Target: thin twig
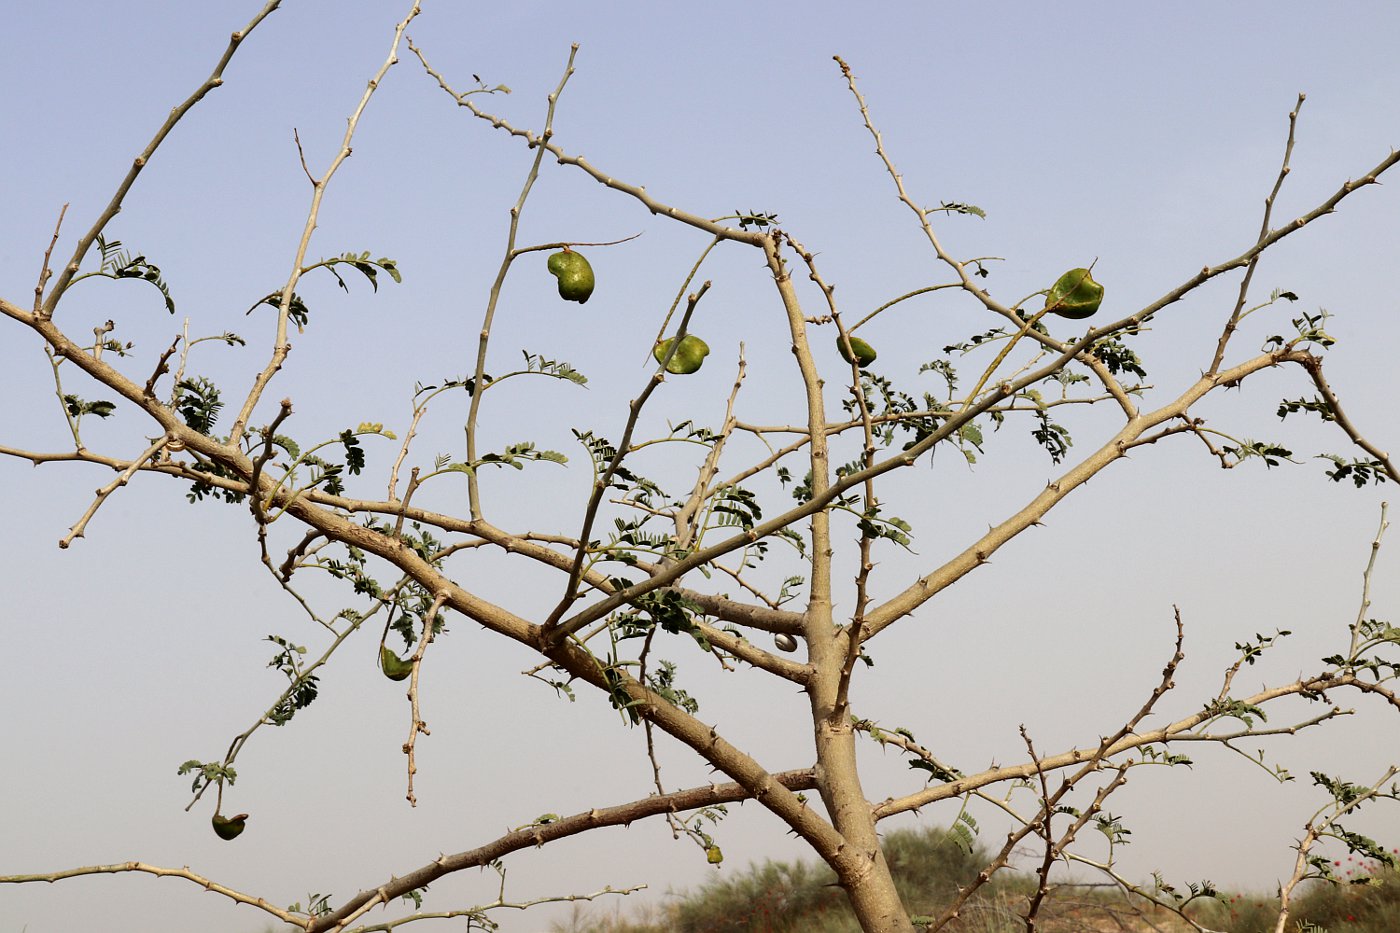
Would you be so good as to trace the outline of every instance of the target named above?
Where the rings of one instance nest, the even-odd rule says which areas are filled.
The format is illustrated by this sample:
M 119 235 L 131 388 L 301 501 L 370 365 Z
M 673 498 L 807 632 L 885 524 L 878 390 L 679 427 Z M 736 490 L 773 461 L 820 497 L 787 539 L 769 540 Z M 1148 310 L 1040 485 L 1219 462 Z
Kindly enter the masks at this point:
M 294 127 L 293 131 L 294 141 L 299 157 L 300 164 L 308 180 L 314 187 L 316 184 L 316 179 L 310 170 L 306 160 L 304 149 L 300 140 L 298 130 Z
M 1400 483 L 1400 473 L 1387 452 L 1383 451 L 1364 437 L 1342 409 L 1340 401 L 1323 374 L 1322 361 L 1310 355 L 1304 362 L 1304 366 L 1327 406 L 1331 417 L 1356 445 L 1369 454 L 1379 463 L 1388 478 L 1393 482 Z
M 691 284 L 708 255 L 719 243 L 723 242 L 723 238 L 716 236 L 705 248 L 691 268 L 681 285 L 658 330 L 653 346 L 661 341 L 664 337 L 666 328 L 675 311 L 686 294 Z M 648 360 L 652 352 L 648 350 Z
M 415 757 L 416 739 L 419 734 L 427 735 L 431 734 L 426 722 L 422 719 L 420 709 L 419 678 L 423 658 L 428 644 L 434 640 L 436 620 L 448 597 L 446 592 L 436 594 L 429 610 L 424 616 L 419 643 L 411 660 L 412 668 L 408 693 L 411 709 L 411 721 L 409 737 L 402 747 L 407 759 L 407 788 L 406 799 L 415 808 L 417 800 L 414 790 L 414 777 L 417 771 Z
M 1320 808 L 1305 824 L 1305 835 L 1298 843 L 1294 870 L 1288 881 L 1281 885 L 1279 890 L 1280 908 L 1273 933 L 1284 933 L 1288 921 L 1292 894 L 1297 885 L 1309 875 L 1309 853 L 1313 846 L 1330 831 L 1340 818 L 1356 809 L 1362 804 L 1380 794 L 1380 787 L 1400 773 L 1400 767 L 1390 766 L 1380 778 L 1364 789 L 1356 788 L 1353 796 L 1349 796 L 1346 800 L 1336 799 L 1331 805 L 1332 812 L 1323 817 L 1328 807 Z
M 381 887 L 354 895 L 339 908 L 308 927 L 308 933 L 321 933 L 335 928 L 340 921 L 383 892 L 389 900 L 423 887 L 443 876 L 469 868 L 485 866 L 513 852 L 532 847 L 540 847 L 554 841 L 606 826 L 624 826 L 648 817 L 693 810 L 749 799 L 750 792 L 737 782 L 705 785 L 671 792 L 663 796 L 650 796 L 619 805 L 587 810 L 549 822 L 532 823 L 508 833 L 475 849 L 440 857 L 419 868 L 393 877 Z M 812 790 L 817 784 L 812 768 L 774 773 L 771 777 L 775 784 L 793 792 Z
M 184 879 L 208 891 L 219 894 L 237 903 L 255 907 L 288 924 L 305 929 L 311 929 L 311 923 L 308 919 L 278 907 L 261 898 L 242 893 L 191 871 L 187 868 L 168 868 L 136 861 L 87 866 L 50 873 L 23 875 L 0 876 L 0 884 L 10 884 L 40 882 L 51 883 L 70 878 L 92 875 L 134 872 L 150 874 L 159 877 L 174 877 Z
M 169 437 L 162 435 L 113 480 L 95 492 L 95 499 L 78 521 L 70 528 L 69 533 L 59 541 L 59 548 L 67 549 L 75 539 L 83 537 L 87 524 L 110 495 L 117 489 L 126 485 L 139 469 L 159 453 L 169 443 Z
M 1367 618 L 1371 605 L 1371 586 L 1372 578 L 1383 537 L 1388 528 L 1388 502 L 1381 502 L 1379 526 L 1371 542 L 1369 558 L 1363 573 L 1363 583 L 1360 604 L 1356 620 L 1351 627 L 1351 639 L 1347 659 L 1349 663 L 1354 663 L 1358 657 L 1362 627 Z
M 739 350 L 736 375 L 727 400 L 725 415 L 719 431 L 710 443 L 710 448 L 698 472 L 697 479 L 687 500 L 675 513 L 673 519 L 676 529 L 676 548 L 682 551 L 699 542 L 697 518 L 701 503 L 714 493 L 709 491 L 709 485 L 715 476 L 722 453 L 737 424 L 734 414 L 735 404 L 747 371 L 744 346 L 741 342 Z
M 545 151 L 541 146 L 536 152 L 516 203 L 511 207 L 505 252 L 490 291 L 479 335 L 467 421 L 464 427 L 467 462 L 473 468 L 467 475 L 470 513 L 475 520 L 482 517 L 478 478 L 474 466 L 477 462 L 477 434 L 478 414 L 485 387 L 485 365 L 491 329 L 501 290 L 508 272 L 517 255 L 516 242 L 521 214 L 529 194 L 538 176 Z M 556 88 L 547 98 L 546 121 L 543 139 L 547 141 L 553 134 L 553 122 L 558 101 L 569 79 L 574 72 L 574 63 L 578 50 L 578 44 L 571 46 L 565 70 Z M 409 47 L 421 60 L 422 56 L 410 41 Z
M 1289 113 L 1289 128 L 1281 168 L 1272 188 L 1265 200 L 1262 222 L 1257 243 L 1261 243 L 1269 236 L 1272 209 L 1286 177 L 1291 172 L 1290 159 L 1294 148 L 1298 114 L 1306 98 L 1305 94 L 1299 93 L 1294 109 Z M 1219 338 L 1208 372 L 1216 372 L 1222 363 L 1227 345 L 1236 329 L 1244 311 L 1251 282 L 1261 254 L 1256 252 L 1248 261 L 1239 288 L 1235 306 Z
M 42 306 L 35 314 L 36 320 L 47 321 L 52 318 L 57 303 L 77 273 L 88 250 L 116 214 L 120 211 L 124 198 L 157 149 L 182 118 L 210 91 L 223 84 L 223 72 L 246 37 L 269 15 L 280 6 L 281 0 L 271 0 L 240 30 L 233 32 L 226 48 L 212 72 L 186 100 L 174 107 L 145 148 L 135 159 L 107 205 L 89 229 L 78 242 L 68 263 L 59 274 Z
M 461 94 L 453 90 L 444 76 L 430 65 L 423 52 L 410 43 L 409 47 L 419 59 L 425 70 L 456 103 L 481 119 L 517 138 L 523 139 L 529 148 L 541 147 L 555 157 L 559 163 L 578 167 L 600 184 L 628 195 L 640 202 L 653 214 L 662 215 L 726 239 L 757 246 L 768 240 L 765 234 L 734 229 L 658 201 L 641 186 L 628 184 L 598 169 L 581 156 L 571 156 L 555 143 L 527 130 L 516 128 L 504 119 L 481 110 L 471 98 L 472 92 Z
M 33 311 L 36 316 L 41 315 L 43 290 L 52 274 L 51 263 L 52 253 L 59 238 L 61 226 L 69 204 L 65 203 L 61 209 L 52 234 L 51 241 L 44 254 L 40 272 L 34 290 L 34 298 Z
M 582 529 L 578 537 L 579 543 L 563 596 L 547 618 L 542 630 L 546 644 L 557 641 L 582 625 L 560 631 L 558 624 L 561 617 L 577 598 L 576 592 L 591 532 L 601 501 L 629 448 L 630 440 L 643 408 L 653 392 L 664 381 L 665 369 L 678 349 L 697 306 L 711 286 L 711 282 L 707 280 L 690 296 L 674 341 L 639 395 L 629 406 L 629 415 L 615 455 L 600 474 L 595 477 L 592 493 L 586 510 Z
M 322 201 L 331 179 L 352 152 L 351 144 L 360 121 L 371 99 L 388 71 L 398 60 L 398 48 L 407 25 L 420 13 L 421 0 L 415 0 L 406 17 L 396 25 L 389 55 L 370 80 L 355 109 L 348 118 L 345 132 L 340 146 L 323 175 L 313 182 L 313 193 L 306 220 L 295 252 L 292 271 L 280 294 L 273 352 L 268 362 L 255 379 L 230 429 L 227 445 L 233 446 L 239 443 L 249 420 L 266 387 L 282 366 L 290 349 L 287 329 L 293 293 L 304 271 L 305 258 L 314 232 L 318 224 Z
M 224 767 L 232 765 L 253 734 L 263 726 L 275 723 L 274 713 L 284 708 L 298 689 L 322 667 L 349 637 L 383 608 L 394 600 L 398 592 L 407 583 L 407 578 L 402 578 L 386 592 L 377 598 L 366 612 L 350 620 L 350 625 L 345 631 L 336 633 L 333 641 L 316 660 L 301 669 L 298 676 L 290 681 L 288 685 L 252 725 L 232 739 L 221 762 Z M 201 798 L 210 785 L 205 784 L 196 792 L 184 809 L 188 812 Z

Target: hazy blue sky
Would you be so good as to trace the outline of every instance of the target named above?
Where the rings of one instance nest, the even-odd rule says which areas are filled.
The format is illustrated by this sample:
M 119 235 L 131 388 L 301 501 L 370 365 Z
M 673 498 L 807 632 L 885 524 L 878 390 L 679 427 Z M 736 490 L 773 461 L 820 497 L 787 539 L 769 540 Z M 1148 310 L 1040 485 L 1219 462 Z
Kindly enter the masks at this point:
M 555 124 L 559 145 L 667 202 L 705 216 L 766 210 L 816 253 L 848 316 L 945 277 L 880 165 L 832 55 L 848 60 L 914 198 L 979 204 L 988 217 L 939 220 L 943 239 L 958 256 L 1001 256 L 987 287 L 1012 301 L 1091 261 L 1117 317 L 1252 243 L 1298 91 L 1309 94 L 1277 220 L 1303 213 L 1400 142 L 1400 9 L 1391 3 L 603 4 L 428 2 L 409 34 L 458 86 L 508 84 L 515 93 L 483 100 L 514 123 L 536 129 L 574 41 L 582 46 Z M 0 459 L 6 604 L 0 615 L 1 874 L 134 859 L 190 868 L 283 904 L 330 892 L 333 901 L 549 812 L 568 813 L 645 796 L 651 779 L 641 739 L 593 694 L 569 705 L 519 674 L 533 659 L 458 618 L 430 659 L 416 811 L 403 802 L 404 699 L 374 668 L 375 635 L 363 631 L 324 678 L 322 700 L 284 730 L 262 730 L 242 755 L 227 809 L 251 811 L 248 833 L 231 845 L 209 833 L 207 800 L 188 813 L 184 759 L 216 760 L 280 689 L 263 637 L 273 632 L 316 647 L 321 636 L 261 568 L 246 510 L 185 502 L 181 485 L 143 477 L 113 497 L 70 551 L 55 546 L 109 472 Z M 1202 409 L 1215 427 L 1294 448 L 1303 465 L 1222 471 L 1197 443 L 1141 448 L 871 649 L 877 665 L 856 691 L 861 714 L 907 728 L 966 770 L 1020 758 L 1019 723 L 1047 750 L 1092 742 L 1138 708 L 1170 652 L 1174 603 L 1187 622 L 1187 662 L 1161 712 L 1180 717 L 1213 694 L 1236 641 L 1281 627 L 1298 633 L 1240 687 L 1292 677 L 1343 646 L 1384 490 L 1328 483 L 1315 453 L 1343 448 L 1339 432 L 1273 413 L 1280 398 L 1311 394 L 1296 373 L 1266 374 Z M 161 265 L 180 308 L 174 320 L 139 283 L 82 283 L 71 294 L 60 321 L 75 336 L 113 317 L 142 377 L 188 315 L 193 335 L 238 331 L 250 349 L 202 348 L 195 367 L 236 395 L 263 362 L 273 315 L 243 312 L 286 279 L 310 194 L 291 134 L 319 173 L 409 2 L 290 0 L 245 43 L 218 88 L 179 126 L 142 176 L 108 232 Z M 341 293 L 327 278 L 302 289 L 314 316 L 267 399 L 293 398 L 296 436 L 313 440 L 366 420 L 404 431 L 413 384 L 466 373 L 528 151 L 452 105 L 406 50 L 362 120 L 352 156 L 331 186 L 310 255 L 366 250 L 399 260 L 405 283 Z M 53 1 L 8 9 L 0 78 L 0 295 L 25 305 L 60 206 L 71 202 L 57 256 L 66 256 L 160 121 L 205 75 L 255 2 Z M 618 436 L 660 317 L 706 239 L 547 161 L 522 224 L 523 241 L 640 239 L 590 254 L 600 283 L 587 307 L 561 306 L 540 257 L 508 280 L 492 348 L 503 369 L 525 349 L 577 365 L 591 387 L 521 385 L 482 417 L 495 444 L 531 438 L 574 459 L 482 480 L 498 524 L 574 534 L 589 476 L 569 427 Z M 1397 202 L 1394 185 L 1369 189 L 1271 252 L 1255 276 L 1256 295 L 1291 288 L 1301 302 L 1249 320 L 1232 353 L 1241 359 L 1300 310 L 1334 312 L 1328 370 L 1352 417 L 1384 448 L 1397 446 Z M 1321 798 L 1304 779 L 1281 788 L 1241 758 L 1210 749 L 1193 770 L 1137 776 L 1111 805 L 1135 832 L 1124 870 L 1269 888 L 1292 867 L 1289 845 Z M 718 423 L 741 339 L 751 367 L 739 417 L 760 424 L 801 419 L 781 314 L 756 256 L 729 246 L 706 263 L 714 286 L 694 327 L 716 352 L 693 381 L 663 386 L 648 419 Z M 972 471 L 947 453 L 890 484 L 896 512 L 914 523 L 917 555 L 883 552 L 877 588 L 887 595 L 1012 512 L 1061 469 L 1011 424 Z M 0 932 L 258 930 L 264 917 L 174 880 L 122 875 L 0 890 Z M 654 822 L 577 838 L 510 858 L 508 896 L 520 899 L 648 882 L 651 899 L 713 875 L 698 852 Z M 775 770 L 809 764 L 802 702 L 750 674 L 723 676 L 691 663 L 701 714 Z M 0 445 L 61 451 L 66 433 L 37 337 L 11 325 L 0 330 Z M 995 324 L 963 297 L 919 298 L 868 328 L 885 374 L 919 392 L 936 386 L 918 367 L 948 343 Z M 1238 281 L 1231 275 L 1161 316 L 1139 346 L 1163 402 L 1206 366 Z M 1345 760 L 1348 779 L 1373 779 L 1400 746 L 1394 720 L 1362 714 L 1321 735 L 1269 746 L 1294 771 Z M 803 852 L 763 809 L 744 806 L 719 829 L 726 870 Z M 486 557 L 463 568 L 463 583 L 529 614 L 554 598 L 512 564 Z M 121 457 L 140 452 L 148 425 L 129 417 L 85 427 L 89 447 Z M 491 899 L 495 876 L 473 873 L 432 886 L 433 910 Z M 867 793 L 897 796 L 918 786 L 897 755 L 871 751 Z M 1400 605 L 1400 542 L 1391 542 L 1374 585 L 1378 615 Z M 423 430 L 421 461 L 460 442 L 461 414 L 445 410 Z M 1110 412 L 1066 415 L 1081 455 L 1113 430 Z M 663 748 L 671 787 L 711 779 L 681 752 Z M 545 929 L 553 913 L 498 916 L 510 933 Z M 376 484 L 394 448 L 367 443 Z M 463 490 L 444 484 L 433 503 L 460 510 Z M 1400 822 L 1377 810 L 1358 826 L 1381 833 Z M 346 604 L 334 587 L 312 587 L 323 609 Z M 658 455 L 656 471 L 690 469 Z M 984 840 L 1001 838 L 988 812 Z

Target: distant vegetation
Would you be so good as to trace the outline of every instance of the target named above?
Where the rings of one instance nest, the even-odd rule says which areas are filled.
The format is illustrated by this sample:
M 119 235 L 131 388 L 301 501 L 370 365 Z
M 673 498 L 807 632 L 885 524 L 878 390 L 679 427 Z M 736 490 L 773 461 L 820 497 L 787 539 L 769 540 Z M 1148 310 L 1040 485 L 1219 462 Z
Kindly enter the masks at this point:
M 639 911 L 605 914 L 581 907 L 569 921 L 554 924 L 553 933 L 859 933 L 860 929 L 833 874 L 822 865 L 768 861 L 739 872 L 728 871 L 697 890 L 677 895 L 670 903 Z M 1290 933 L 1400 933 L 1400 875 L 1392 868 L 1352 860 L 1336 865 L 1339 884 L 1315 883 L 1294 900 L 1286 930 Z M 945 911 L 961 885 L 971 881 L 991 857 L 979 848 L 968 852 L 943 829 L 898 830 L 886 837 L 886 849 L 901 896 L 913 915 L 938 917 Z M 1054 886 L 1036 922 L 1040 933 L 1184 933 L 1192 928 L 1183 920 L 1160 908 L 1148 911 L 1111 888 L 1091 884 L 1065 883 Z M 953 933 L 1018 933 L 1025 930 L 1024 913 L 1036 879 L 1020 874 L 999 876 L 972 898 L 945 929 Z M 1277 897 L 1221 892 L 1217 898 L 1198 899 L 1186 911 L 1201 926 L 1224 933 L 1272 933 L 1278 920 Z

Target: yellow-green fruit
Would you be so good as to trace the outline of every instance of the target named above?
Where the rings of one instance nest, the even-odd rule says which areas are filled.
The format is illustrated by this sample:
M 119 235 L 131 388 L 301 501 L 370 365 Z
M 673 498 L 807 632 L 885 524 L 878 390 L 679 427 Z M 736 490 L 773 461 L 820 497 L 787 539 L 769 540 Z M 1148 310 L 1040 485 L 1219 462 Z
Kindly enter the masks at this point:
M 1051 288 L 1046 299 L 1046 309 L 1053 313 L 1072 319 L 1082 319 L 1093 315 L 1099 308 L 1103 298 L 1104 288 L 1092 278 L 1090 270 L 1085 268 L 1075 268 L 1062 275 Z
M 723 860 L 723 855 L 719 846 L 715 845 L 711 845 L 706 849 L 707 862 L 710 864 L 720 864 Z
M 400 681 L 405 679 L 412 673 L 412 662 L 398 657 L 395 653 L 386 646 L 381 646 L 380 663 L 385 676 L 394 681 Z
M 710 349 L 703 339 L 688 333 L 681 341 L 674 354 L 666 367 L 667 372 L 674 374 L 690 374 L 699 370 Z M 659 364 L 664 360 L 675 338 L 669 338 L 656 343 L 652 353 Z
M 872 363 L 877 357 L 876 351 L 866 342 L 859 338 L 848 335 L 851 350 L 854 354 L 855 360 L 847 351 L 845 342 L 838 333 L 837 340 L 837 350 L 846 362 L 855 362 L 858 367 L 863 369 Z
M 244 831 L 249 814 L 245 813 L 230 817 L 225 817 L 217 813 L 212 816 L 211 822 L 214 832 L 223 840 L 232 840 Z
M 558 290 L 562 299 L 586 303 L 594 289 L 595 283 L 594 273 L 587 259 L 577 252 L 566 249 L 550 256 L 547 262 L 547 270 L 558 279 Z

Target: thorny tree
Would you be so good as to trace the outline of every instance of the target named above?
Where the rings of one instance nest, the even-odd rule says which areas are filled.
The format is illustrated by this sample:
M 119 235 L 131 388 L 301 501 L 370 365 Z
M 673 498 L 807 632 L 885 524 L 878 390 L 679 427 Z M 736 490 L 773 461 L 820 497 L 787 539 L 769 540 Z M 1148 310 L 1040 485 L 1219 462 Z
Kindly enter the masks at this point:
M 5 455 L 30 461 L 99 463 L 115 473 L 59 544 L 68 548 L 109 498 L 139 472 L 170 477 L 194 500 L 215 499 L 248 510 L 266 569 L 323 627 L 319 652 L 273 637 L 287 687 L 219 759 L 184 763 L 221 836 L 242 832 L 243 816 L 220 812 L 240 752 L 263 725 L 284 725 L 316 699 L 323 667 L 375 634 L 385 675 L 406 681 L 410 735 L 406 744 L 408 801 L 413 798 L 423 662 L 449 613 L 539 653 L 533 675 L 563 694 L 590 692 L 626 726 L 689 748 L 728 782 L 669 791 L 655 767 L 655 794 L 536 822 L 420 867 L 390 866 L 352 898 L 283 908 L 187 870 L 133 862 L 0 878 L 9 884 L 131 871 L 180 877 L 308 931 L 365 929 L 375 907 L 414 902 L 396 923 L 453 916 L 487 927 L 494 904 L 424 911 L 424 890 L 433 880 L 575 834 L 656 816 L 718 863 L 724 856 L 711 833 L 726 804 L 751 799 L 776 816 L 835 872 L 865 930 L 943 929 L 1019 846 L 1036 846 L 1040 892 L 1025 905 L 1025 928 L 1033 931 L 1054 864 L 1075 861 L 1099 870 L 1133 896 L 1189 916 L 1191 901 L 1214 894 L 1210 886 L 1139 885 L 1073 845 L 1087 827 L 1116 842 L 1125 829 L 1104 807 L 1135 767 L 1189 764 L 1181 748 L 1320 726 L 1343 712 L 1332 697 L 1350 690 L 1400 711 L 1394 687 L 1400 630 L 1368 616 L 1369 591 L 1340 651 L 1304 677 L 1239 696 L 1234 678 L 1286 633 L 1245 641 L 1215 695 L 1150 728 L 1183 658 L 1180 616 L 1175 650 L 1136 714 L 1082 747 L 1045 755 L 1024 731 L 1025 760 L 969 773 L 941 760 L 906 728 L 884 727 L 848 699 L 879 636 L 975 569 L 1096 474 L 1117 467 L 1129 452 L 1172 439 L 1196 442 L 1224 467 L 1289 457 L 1279 444 L 1234 440 L 1193 413 L 1202 398 L 1270 369 L 1294 373 L 1303 394 L 1280 405 L 1279 416 L 1308 412 L 1337 427 L 1351 452 L 1327 455 L 1330 479 L 1362 485 L 1400 479 L 1392 460 L 1349 419 L 1324 374 L 1325 315 L 1297 311 L 1293 293 L 1250 294 L 1259 257 L 1385 174 L 1400 157 L 1393 152 L 1300 217 L 1277 219 L 1271 211 L 1288 172 L 1299 112 L 1290 113 L 1281 169 L 1267 195 L 1257 238 L 1126 317 L 1078 326 L 1098 305 L 1090 263 L 1011 305 L 984 290 L 991 259 L 959 256 L 934 230 L 938 216 L 983 213 L 968 203 L 924 207 L 906 188 L 846 61 L 834 60 L 883 169 L 947 276 L 859 317 L 843 312 L 813 250 L 769 212 L 707 218 L 666 203 L 555 142 L 552 121 L 575 65 L 573 54 L 536 130 L 514 126 L 485 103 L 507 88 L 443 74 L 404 35 L 419 5 L 394 30 L 391 49 L 350 116 L 342 145 L 318 177 L 306 168 L 313 195 L 290 277 L 278 290 L 246 300 L 277 323 L 263 366 L 249 386 L 217 386 L 191 368 L 210 344 L 246 347 L 239 335 L 198 336 L 194 320 L 158 351 L 131 345 L 112 321 L 77 339 L 59 307 L 72 285 L 91 277 L 149 282 L 173 314 L 175 293 L 152 258 L 126 251 L 108 230 L 154 151 L 212 88 L 249 34 L 280 4 L 273 0 L 232 38 L 209 78 L 171 112 L 65 261 L 53 262 L 65 219 L 60 213 L 31 301 L 0 299 L 5 317 L 42 337 L 73 447 L 53 453 L 0 446 Z M 330 437 L 294 439 L 293 401 L 268 402 L 289 353 L 291 330 L 316 327 L 297 287 L 311 274 L 400 280 L 396 262 L 364 252 L 310 259 L 319 212 L 372 96 L 405 49 L 461 110 L 530 153 L 496 278 L 487 292 L 474 365 L 458 378 L 418 386 L 407 425 L 361 424 Z M 699 254 L 658 334 L 656 366 L 624 411 L 595 429 L 574 431 L 593 479 L 580 527 L 520 534 L 491 522 L 482 469 L 568 459 L 527 441 L 504 446 L 478 428 L 484 400 L 498 401 L 506 351 L 490 343 L 504 281 L 523 257 L 609 248 L 609 243 L 521 243 L 517 228 L 546 157 L 699 234 Z M 645 438 L 647 401 L 704 360 L 688 336 L 710 285 L 700 271 L 713 249 L 754 250 L 772 279 L 771 313 L 784 319 L 805 407 L 794 425 L 756 426 L 740 420 L 746 361 L 740 353 L 723 422 L 708 428 L 688 423 Z M 908 581 L 876 580 L 881 549 L 908 547 L 913 531 L 885 490 L 891 473 L 926 460 L 941 446 L 974 460 L 986 431 L 1023 420 L 1063 473 L 951 559 Z M 879 821 L 909 811 L 942 812 L 965 834 L 980 804 L 1007 812 L 1019 828 L 942 917 L 911 917 L 897 894 L 881 850 Z M 763 749 L 739 749 L 702 719 L 677 664 L 659 658 L 663 646 L 796 685 L 811 717 L 811 759 L 772 771 Z M 926 363 L 943 390 L 909 394 L 871 366 L 874 351 L 856 332 L 909 299 L 937 291 L 977 304 L 992 325 Z M 1232 274 L 1239 288 L 1199 377 L 1144 409 L 1146 370 L 1131 341 L 1204 282 Z M 1369 783 L 1313 773 L 1327 803 L 1307 824 L 1277 926 L 1285 928 L 1289 896 L 1301 880 L 1330 874 L 1315 845 L 1325 839 L 1388 861 L 1380 846 L 1341 823 L 1367 801 L 1397 797 L 1394 768 Z M 559 598 L 550 613 L 529 618 L 472 592 L 472 565 L 484 548 L 505 551 L 549 574 Z M 919 786 L 871 795 L 862 785 L 855 749 L 862 739 L 897 748 L 924 779 Z M 89 449 L 82 439 L 85 419 L 136 413 L 150 442 L 135 458 Z M 431 407 L 462 413 L 464 449 L 425 462 L 412 445 Z M 1060 413 L 1084 404 L 1117 409 L 1119 425 L 1076 460 Z M 684 441 L 696 453 L 690 478 L 646 478 L 636 452 L 659 441 Z M 317 569 L 349 585 L 360 602 L 323 619 L 298 583 Z M 465 479 L 465 514 L 444 514 L 413 503 L 421 488 Z M 1238 354 L 1232 340 L 1243 319 L 1258 312 L 1280 322 L 1260 352 Z M 834 557 L 850 547 L 855 570 L 853 611 L 835 614 Z M 515 374 L 585 383 L 575 366 L 529 353 Z M 1290 696 L 1322 701 L 1310 718 L 1266 725 L 1264 706 Z M 382 498 L 369 493 L 368 435 L 399 441 L 383 468 Z M 834 341 L 848 366 L 821 373 L 817 362 Z M 746 459 L 738 437 L 761 439 L 768 453 Z M 561 296 L 585 300 L 591 284 L 561 282 Z

